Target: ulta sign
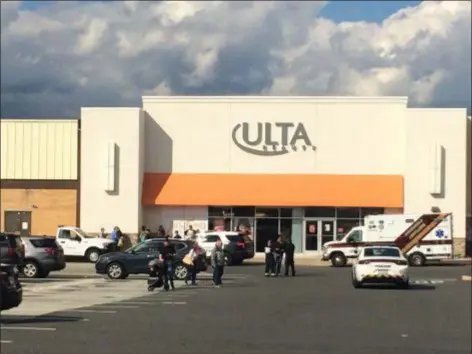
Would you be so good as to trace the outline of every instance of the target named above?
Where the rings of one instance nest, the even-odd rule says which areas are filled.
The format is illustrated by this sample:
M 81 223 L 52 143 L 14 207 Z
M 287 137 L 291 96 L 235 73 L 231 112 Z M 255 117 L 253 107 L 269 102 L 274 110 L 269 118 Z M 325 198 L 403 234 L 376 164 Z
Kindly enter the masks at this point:
M 257 122 L 252 127 L 250 136 L 250 125 L 247 121 L 236 125 L 232 131 L 232 139 L 234 143 L 238 148 L 247 153 L 260 156 L 278 156 L 287 154 L 291 152 L 296 152 L 299 148 L 303 151 L 315 151 L 316 149 L 312 144 L 307 132 L 303 124 L 299 123 L 284 122 L 268 123 Z M 256 132 L 256 134 L 253 133 L 253 128 Z

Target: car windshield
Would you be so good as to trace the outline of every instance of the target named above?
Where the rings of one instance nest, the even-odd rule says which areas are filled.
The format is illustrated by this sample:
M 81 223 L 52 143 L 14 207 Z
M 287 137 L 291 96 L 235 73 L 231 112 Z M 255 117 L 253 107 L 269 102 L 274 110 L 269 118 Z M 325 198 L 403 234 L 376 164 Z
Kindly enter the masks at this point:
M 394 248 L 366 248 L 364 251 L 364 256 L 367 257 L 400 257 L 400 252 L 398 249 Z
M 87 235 L 87 233 L 81 229 L 79 228 L 74 228 L 73 230 L 82 237 L 87 238 L 95 238 L 95 236 Z

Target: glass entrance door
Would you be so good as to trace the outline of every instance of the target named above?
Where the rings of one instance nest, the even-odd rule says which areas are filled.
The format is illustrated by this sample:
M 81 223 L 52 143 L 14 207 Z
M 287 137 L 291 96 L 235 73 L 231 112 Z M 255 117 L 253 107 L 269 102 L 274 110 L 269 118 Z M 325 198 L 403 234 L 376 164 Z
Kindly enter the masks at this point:
M 308 252 L 312 252 L 321 251 L 322 245 L 327 242 L 335 240 L 336 223 L 334 219 L 305 219 L 305 224 L 304 251 Z

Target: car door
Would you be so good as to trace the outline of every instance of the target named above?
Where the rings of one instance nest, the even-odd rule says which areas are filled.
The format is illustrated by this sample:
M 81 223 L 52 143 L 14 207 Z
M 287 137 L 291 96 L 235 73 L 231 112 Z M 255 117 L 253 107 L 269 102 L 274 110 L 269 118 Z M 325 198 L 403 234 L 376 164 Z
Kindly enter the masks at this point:
M 79 252 L 79 243 L 76 239 L 76 235 L 75 233 L 73 234 L 71 230 L 64 229 L 60 229 L 62 230 L 59 230 L 58 238 L 58 242 L 63 249 L 64 251 L 64 255 L 67 256 L 74 256 L 81 255 Z
M 207 234 L 209 235 L 204 236 L 200 246 L 202 247 L 206 254 L 206 257 L 210 257 L 211 253 L 211 252 L 215 246 L 217 240 L 221 240 L 220 239 L 219 235 L 211 234 Z
M 148 273 L 149 267 L 149 262 L 157 258 L 159 253 L 158 245 L 153 243 L 151 244 L 144 243 L 137 247 L 130 258 L 130 263 L 131 272 L 137 274 Z

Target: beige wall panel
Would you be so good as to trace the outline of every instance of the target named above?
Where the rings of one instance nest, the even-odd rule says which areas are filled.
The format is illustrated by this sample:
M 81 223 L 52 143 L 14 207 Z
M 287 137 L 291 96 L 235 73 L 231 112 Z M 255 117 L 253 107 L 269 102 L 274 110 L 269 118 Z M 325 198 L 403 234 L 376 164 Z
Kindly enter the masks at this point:
M 78 120 L 14 120 L 2 119 L 1 124 L 1 179 L 30 179 L 73 180 L 77 179 L 77 167 L 78 138 L 77 134 Z
M 59 224 L 76 226 L 77 190 L 62 190 L 42 189 L 38 190 L 28 189 L 1 189 L 1 230 L 4 231 L 4 212 L 10 210 L 32 211 L 31 232 L 34 235 L 54 235 Z

